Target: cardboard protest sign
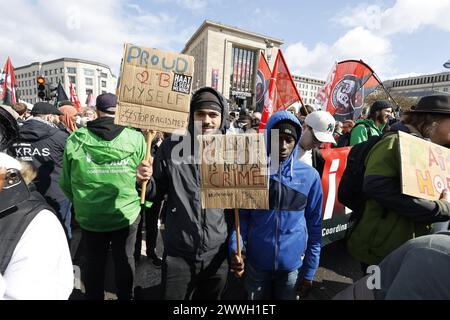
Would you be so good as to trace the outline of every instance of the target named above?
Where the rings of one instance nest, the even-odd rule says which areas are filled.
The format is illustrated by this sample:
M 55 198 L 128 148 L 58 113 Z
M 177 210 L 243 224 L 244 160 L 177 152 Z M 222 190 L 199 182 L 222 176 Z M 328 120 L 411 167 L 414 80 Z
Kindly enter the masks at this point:
M 202 159 L 201 167 L 202 203 L 202 208 L 232 208 L 265 209 L 269 209 L 268 184 L 268 177 L 267 158 L 264 138 L 263 134 L 239 134 L 237 135 L 207 135 L 199 137 Z
M 194 68 L 194 58 L 186 55 L 126 44 L 122 63 L 118 96 L 118 107 L 116 111 L 115 124 L 145 129 L 172 133 L 176 130 L 186 130 L 188 125 L 189 109 Z
M 399 132 L 400 142 L 400 150 L 402 177 L 402 193 L 408 195 L 430 200 L 438 200 L 444 188 L 450 189 L 450 149 L 438 145 L 413 136 L 403 132 Z

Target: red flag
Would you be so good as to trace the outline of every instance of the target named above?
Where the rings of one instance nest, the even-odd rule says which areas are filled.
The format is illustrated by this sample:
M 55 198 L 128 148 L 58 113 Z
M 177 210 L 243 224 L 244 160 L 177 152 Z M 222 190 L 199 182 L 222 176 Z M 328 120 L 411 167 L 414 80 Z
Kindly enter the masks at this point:
M 95 100 L 94 100 L 92 92 L 90 92 L 87 97 L 85 103 L 87 107 L 94 107 L 95 105 Z
M 3 76 L 2 83 L 2 100 L 4 104 L 11 105 L 15 104 L 17 102 L 16 91 L 17 84 L 15 76 L 14 69 L 11 62 L 10 57 L 8 57 L 4 68 L 2 78 Z
M 352 60 L 345 60 L 334 65 L 325 85 L 322 90 L 318 93 L 316 97 L 322 105 L 322 109 L 324 109 L 333 115 L 337 121 L 343 121 L 348 119 L 357 120 L 361 114 L 365 98 L 369 94 L 380 84 L 372 69 L 362 61 Z
M 268 98 L 270 80 L 271 76 L 271 72 L 268 64 L 264 56 L 261 51 L 259 62 L 256 79 L 255 91 L 256 95 L 256 112 L 263 112 L 264 108 L 265 102 Z
M 80 103 L 75 89 L 72 82 L 71 84 L 70 82 L 70 101 L 73 102 L 77 111 L 77 112 L 82 113 L 83 111 L 83 110 Z
M 286 109 L 294 103 L 302 100 L 297 90 L 280 49 L 279 50 L 275 61 L 269 86 L 269 92 L 267 100 L 264 105 L 264 109 L 259 126 L 260 133 L 264 128 L 268 120 L 273 113 L 279 110 Z
M 276 107 L 276 111 L 286 109 L 294 103 L 302 100 L 296 87 L 280 49 L 278 52 L 276 66 L 274 66 L 273 73 L 275 74 L 276 84 L 276 101 L 274 104 Z
M 274 105 L 273 101 L 274 102 L 276 98 L 276 84 L 275 71 L 274 73 L 273 71 L 269 82 L 268 93 L 264 98 L 264 108 L 259 125 L 259 132 L 263 132 L 264 129 L 268 120 L 273 113 Z M 275 59 L 274 67 L 274 71 L 277 69 L 277 65 L 279 61 L 278 56 L 277 57 L 276 61 Z

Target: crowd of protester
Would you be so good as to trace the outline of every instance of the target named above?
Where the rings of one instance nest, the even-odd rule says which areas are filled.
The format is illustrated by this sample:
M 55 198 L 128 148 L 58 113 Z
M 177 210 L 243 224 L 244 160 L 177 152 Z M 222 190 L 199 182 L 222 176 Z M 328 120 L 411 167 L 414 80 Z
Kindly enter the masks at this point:
M 268 157 L 279 159 L 279 170 L 270 173 L 269 209 L 239 210 L 240 235 L 232 222 L 228 221 L 226 209 L 203 209 L 201 203 L 201 174 L 195 161 L 197 148 L 181 149 L 181 163 L 172 156 L 181 146 L 198 144 L 196 135 L 225 134 L 247 134 L 259 132 L 261 113 L 244 108 L 230 111 L 227 100 L 214 89 L 207 87 L 195 91 L 191 99 L 188 132 L 187 136 L 169 136 L 158 132 L 151 144 L 151 160 L 145 160 L 146 151 L 145 132 L 113 124 L 118 97 L 110 93 L 98 95 L 95 108 L 85 108 L 80 115 L 69 100 L 61 102 L 58 108 L 47 102 L 37 102 L 30 111 L 22 102 L 0 108 L 0 299 L 68 299 L 74 286 L 70 246 L 74 228 L 81 229 L 82 271 L 86 299 L 104 300 L 106 257 L 111 247 L 118 299 L 132 300 L 136 265 L 141 258 L 142 229 L 146 230 L 146 256 L 162 273 L 161 299 L 220 299 L 230 271 L 238 278 L 243 277 L 248 300 L 305 298 L 311 288 L 320 261 L 323 199 L 321 180 L 324 164 L 320 149 L 361 145 L 378 138 L 360 165 L 365 168 L 362 191 L 367 199 L 358 219 L 345 239 L 349 253 L 361 264 L 364 273 L 370 265 L 378 265 L 390 275 L 383 280 L 382 288 L 370 290 L 361 296 L 352 295 L 354 288 L 364 287 L 364 279 L 335 298 L 340 299 L 450 298 L 450 284 L 444 270 L 449 266 L 450 248 L 448 233 L 450 214 L 450 194 L 444 189 L 439 200 L 425 200 L 402 194 L 398 131 L 403 131 L 445 147 L 450 148 L 450 98 L 446 96 L 425 97 L 396 120 L 392 101 L 375 101 L 368 109 L 367 118 L 337 122 L 330 113 L 304 105 L 297 110 L 276 112 L 268 121 L 265 132 Z M 159 224 L 164 226 L 164 255 L 160 258 L 155 251 Z M 270 150 L 273 130 L 278 130 L 278 149 Z M 244 242 L 244 255 L 238 254 L 236 246 L 237 235 Z M 145 204 L 141 207 L 140 194 L 143 182 L 147 183 Z M 423 248 L 423 259 L 419 254 Z

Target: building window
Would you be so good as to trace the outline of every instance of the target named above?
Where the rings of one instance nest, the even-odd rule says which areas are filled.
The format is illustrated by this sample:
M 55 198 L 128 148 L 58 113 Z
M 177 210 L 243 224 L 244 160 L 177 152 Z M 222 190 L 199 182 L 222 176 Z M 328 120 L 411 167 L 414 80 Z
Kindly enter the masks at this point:
M 253 92 L 253 76 L 254 62 L 256 55 L 254 51 L 249 50 L 242 48 L 234 47 L 232 57 L 232 65 L 231 86 L 231 90 L 235 91 L 244 92 Z
M 91 69 L 84 69 L 84 75 L 87 76 L 93 76 L 95 75 L 95 71 Z
M 93 89 L 86 89 L 86 95 L 92 94 L 93 93 Z
M 74 76 L 69 76 L 69 83 L 71 83 L 75 84 L 76 82 L 76 77 Z
M 36 72 L 34 71 L 33 70 L 32 75 L 35 76 Z
M 102 94 L 108 93 L 106 92 L 108 91 L 102 90 Z
M 58 69 L 54 69 L 56 75 L 58 73 Z
M 89 86 L 92 86 L 93 84 L 93 79 L 91 78 L 85 78 L 85 84 Z
M 63 73 L 63 70 L 65 69 L 61 68 L 60 69 L 60 73 Z
M 71 67 L 67 67 L 67 72 L 71 74 L 76 74 L 76 68 Z
M 107 84 L 107 82 L 105 81 L 101 81 L 101 86 L 104 88 L 106 88 Z
M 447 87 L 443 89 L 443 92 L 448 92 L 449 90 L 449 88 Z
M 44 71 L 44 75 L 47 76 L 48 76 L 48 71 Z
M 107 73 L 103 73 L 102 71 L 101 76 L 103 78 L 107 78 Z
M 446 81 L 450 81 L 450 75 L 447 75 L 446 77 Z

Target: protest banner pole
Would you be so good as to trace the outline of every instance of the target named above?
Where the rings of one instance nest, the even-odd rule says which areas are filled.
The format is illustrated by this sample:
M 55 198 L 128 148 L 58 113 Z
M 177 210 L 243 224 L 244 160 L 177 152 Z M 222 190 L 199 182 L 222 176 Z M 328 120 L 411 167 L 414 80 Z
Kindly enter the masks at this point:
M 237 250 L 237 254 L 239 258 L 241 258 L 241 254 L 240 239 L 240 229 L 239 216 L 239 212 L 238 208 L 235 208 L 235 222 L 236 232 Z
M 151 154 L 151 143 L 156 134 L 156 132 L 152 130 L 148 130 L 147 132 L 146 130 L 146 155 L 145 160 L 148 161 L 150 160 Z M 147 186 L 148 181 L 144 181 L 142 184 L 141 197 L 141 204 L 142 206 L 145 202 L 145 198 Z

